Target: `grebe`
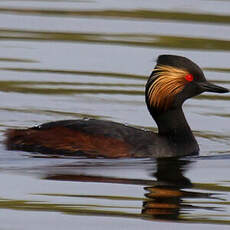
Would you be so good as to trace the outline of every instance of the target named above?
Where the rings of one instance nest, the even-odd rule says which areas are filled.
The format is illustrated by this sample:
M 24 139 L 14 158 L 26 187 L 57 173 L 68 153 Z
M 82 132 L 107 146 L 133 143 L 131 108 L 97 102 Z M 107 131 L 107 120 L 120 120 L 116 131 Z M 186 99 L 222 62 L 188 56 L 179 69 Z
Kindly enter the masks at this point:
M 116 158 L 125 157 L 156 157 L 156 158 L 180 156 L 194 154 L 198 154 L 199 150 L 198 144 L 185 118 L 182 108 L 183 102 L 187 99 L 205 92 L 225 93 L 230 91 L 226 88 L 214 85 L 206 80 L 204 74 L 198 65 L 185 57 L 172 55 L 162 55 L 157 58 L 157 63 L 148 80 L 146 85 L 145 96 L 147 106 L 150 113 L 158 126 L 158 133 L 144 130 L 109 121 L 91 119 L 87 120 L 65 120 L 47 123 L 31 128 L 21 130 L 11 129 L 6 134 L 6 145 L 9 150 L 20 150 L 45 153 L 62 154 L 69 154 L 78 156 Z

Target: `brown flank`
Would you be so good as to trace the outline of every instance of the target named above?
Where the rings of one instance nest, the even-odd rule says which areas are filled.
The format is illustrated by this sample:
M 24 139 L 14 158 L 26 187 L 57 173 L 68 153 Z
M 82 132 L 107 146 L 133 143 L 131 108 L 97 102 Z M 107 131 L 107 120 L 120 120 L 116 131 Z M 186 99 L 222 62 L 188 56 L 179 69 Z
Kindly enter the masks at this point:
M 106 157 L 111 158 L 130 157 L 130 146 L 122 141 L 114 138 L 102 136 L 97 135 L 97 136 L 78 131 L 63 127 L 53 127 L 53 128 L 42 130 L 36 130 L 32 129 L 24 130 L 9 130 L 6 135 L 8 137 L 6 141 L 7 148 L 12 150 L 13 149 L 29 151 L 35 152 L 50 153 L 50 152 L 54 154 L 58 153 L 80 155 L 84 154 L 90 157 Z M 117 146 L 115 148 L 111 146 Z

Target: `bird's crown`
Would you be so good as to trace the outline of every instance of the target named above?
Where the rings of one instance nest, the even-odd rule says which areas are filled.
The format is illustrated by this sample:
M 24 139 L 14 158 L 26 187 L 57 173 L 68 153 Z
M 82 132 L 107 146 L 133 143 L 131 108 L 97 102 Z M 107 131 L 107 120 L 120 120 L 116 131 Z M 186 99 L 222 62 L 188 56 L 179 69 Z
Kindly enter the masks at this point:
M 147 101 L 150 106 L 162 111 L 167 110 L 172 104 L 176 95 L 183 91 L 187 84 L 191 83 L 194 81 L 200 81 L 205 80 L 204 75 L 201 69 L 194 63 L 190 60 L 184 57 L 172 55 L 162 55 L 158 57 L 157 64 L 152 73 L 146 85 L 146 95 Z

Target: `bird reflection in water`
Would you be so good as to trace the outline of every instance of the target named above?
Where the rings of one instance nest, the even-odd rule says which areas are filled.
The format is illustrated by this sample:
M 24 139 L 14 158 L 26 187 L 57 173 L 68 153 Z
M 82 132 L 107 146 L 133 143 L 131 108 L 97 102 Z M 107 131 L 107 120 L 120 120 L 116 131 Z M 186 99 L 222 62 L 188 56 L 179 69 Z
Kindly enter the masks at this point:
M 149 192 L 145 196 L 149 199 L 143 203 L 143 207 L 142 214 L 158 219 L 171 220 L 180 220 L 179 215 L 186 212 L 186 210 L 191 209 L 197 209 L 197 207 L 183 203 L 183 198 L 210 198 L 212 194 L 208 193 L 204 193 L 184 191 L 183 190 L 187 188 L 192 188 L 192 184 L 190 180 L 184 176 L 185 171 L 192 165 L 192 161 L 187 159 L 172 158 L 168 159 L 157 159 L 157 171 L 154 175 L 157 180 L 154 186 L 145 187 L 145 190 Z
M 142 213 L 146 215 L 151 216 L 158 219 L 178 219 L 179 214 L 182 207 L 182 200 L 186 193 L 181 190 L 184 188 L 191 187 L 192 185 L 189 179 L 184 176 L 184 172 L 190 163 L 189 161 L 176 159 L 158 159 L 157 162 L 157 172 L 153 175 L 156 177 L 157 181 L 156 185 L 144 188 L 149 192 L 145 196 L 150 199 L 144 202 L 143 207 Z
M 66 181 L 84 182 L 109 183 L 144 186 L 144 188 L 147 192 L 141 208 L 140 215 L 132 215 L 132 213 L 127 213 L 123 216 L 138 218 L 168 220 L 186 221 L 183 215 L 199 209 L 206 210 L 216 210 L 216 207 L 194 205 L 187 201 L 187 199 L 195 198 L 196 199 L 206 199 L 210 200 L 214 199 L 218 199 L 214 193 L 198 192 L 193 189 L 193 191 L 187 191 L 192 189 L 193 185 L 189 179 L 184 175 L 187 169 L 192 166 L 193 162 L 190 158 L 171 158 L 165 159 L 158 159 L 156 162 L 157 168 L 155 165 L 151 171 L 151 176 L 157 179 L 150 180 L 138 179 L 120 178 L 101 176 L 78 174 L 56 174 L 50 175 L 43 179 Z M 118 194 L 117 199 L 121 201 L 126 199 L 122 198 L 122 194 Z M 83 196 L 74 195 L 77 197 L 87 198 L 87 195 Z M 116 217 L 116 211 L 109 214 Z M 102 194 L 101 199 L 106 198 Z M 95 215 L 98 215 L 98 213 L 95 209 Z M 91 194 L 88 198 L 93 198 Z M 117 216 L 121 216 L 120 211 Z M 99 214 L 103 215 L 103 212 Z M 91 214 L 92 216 L 92 209 Z

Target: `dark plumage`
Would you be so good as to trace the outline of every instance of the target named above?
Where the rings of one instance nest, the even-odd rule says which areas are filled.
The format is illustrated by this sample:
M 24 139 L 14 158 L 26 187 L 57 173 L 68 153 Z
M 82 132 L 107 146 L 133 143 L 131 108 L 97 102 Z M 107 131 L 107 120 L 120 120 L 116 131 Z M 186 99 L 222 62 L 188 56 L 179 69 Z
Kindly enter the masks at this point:
M 157 61 L 157 65 L 150 76 L 146 85 L 146 102 L 148 109 L 158 126 L 158 134 L 148 131 L 126 126 L 115 122 L 91 119 L 87 120 L 68 120 L 45 123 L 39 126 L 21 130 L 8 130 L 6 140 L 6 145 L 9 150 L 15 149 L 36 152 L 59 154 L 63 154 L 84 155 L 90 157 L 105 157 L 109 158 L 128 157 L 171 157 L 199 153 L 199 147 L 185 118 L 182 109 L 182 105 L 185 100 L 206 91 L 210 92 L 223 93 L 229 92 L 226 88 L 220 87 L 212 84 L 207 81 L 201 69 L 194 63 L 190 60 L 184 57 L 171 55 L 160 55 Z

